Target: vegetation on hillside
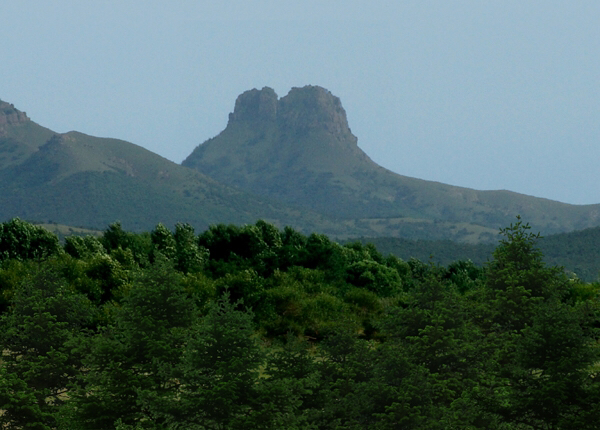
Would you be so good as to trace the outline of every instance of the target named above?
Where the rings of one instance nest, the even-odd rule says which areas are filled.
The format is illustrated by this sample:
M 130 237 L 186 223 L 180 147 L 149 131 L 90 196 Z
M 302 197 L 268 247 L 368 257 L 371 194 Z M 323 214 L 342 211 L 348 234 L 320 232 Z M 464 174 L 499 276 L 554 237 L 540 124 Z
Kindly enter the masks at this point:
M 406 260 L 413 258 L 423 261 L 429 261 L 435 264 L 446 266 L 457 260 L 469 260 L 478 266 L 482 266 L 491 259 L 496 245 L 489 243 L 459 243 L 448 240 L 415 240 L 393 237 L 372 237 L 358 239 L 362 244 L 373 243 L 379 251 L 385 255 L 391 254 Z M 600 280 L 600 228 L 597 227 L 583 230 L 540 237 L 537 244 L 543 254 L 546 264 L 563 266 L 570 276 L 591 282 Z
M 545 264 L 534 233 L 519 219 L 504 230 L 489 262 L 483 268 L 462 260 L 443 266 L 383 255 L 372 245 L 357 243 L 341 245 L 320 234 L 304 235 L 289 227 L 282 230 L 262 220 L 252 225 L 215 225 L 198 235 L 189 224 L 177 224 L 173 231 L 160 224 L 148 233 L 125 232 L 119 223 L 112 224 L 99 236 L 67 236 L 62 245 L 54 234 L 17 219 L 0 224 L 0 427 L 40 429 L 166 429 L 177 428 L 238 429 L 440 429 L 459 428 L 482 429 L 596 428 L 600 411 L 599 345 L 600 285 L 568 278 L 562 269 Z

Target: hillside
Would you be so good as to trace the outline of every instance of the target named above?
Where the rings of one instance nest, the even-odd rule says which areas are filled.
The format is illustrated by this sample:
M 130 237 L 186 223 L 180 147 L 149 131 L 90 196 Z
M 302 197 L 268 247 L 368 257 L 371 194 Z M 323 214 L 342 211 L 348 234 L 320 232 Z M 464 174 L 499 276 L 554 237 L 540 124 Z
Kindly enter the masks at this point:
M 33 122 L 22 112 L 5 102 L 0 102 L 0 181 L 2 188 L 0 195 L 0 221 L 16 217 L 41 222 L 49 222 L 102 229 L 112 222 L 120 220 L 124 228 L 135 231 L 150 230 L 159 222 L 172 227 L 176 222 L 188 222 L 198 229 L 206 229 L 210 224 L 225 223 L 251 223 L 259 219 L 266 219 L 280 226 L 291 225 L 303 231 L 317 230 L 336 236 L 368 230 L 352 230 L 318 214 L 289 208 L 282 204 L 257 197 L 222 184 L 196 171 L 183 167 L 134 144 L 120 140 L 93 137 L 77 132 L 58 134 Z
M 198 146 L 182 164 L 204 173 L 222 182 L 256 194 L 344 220 L 376 231 L 378 236 L 424 237 L 432 239 L 442 238 L 473 242 L 494 240 L 498 228 L 510 224 L 518 213 L 533 226 L 546 234 L 575 230 L 600 225 L 600 205 L 576 206 L 506 191 L 478 191 L 399 175 L 377 165 L 357 146 L 357 139 L 351 132 L 340 100 L 322 87 L 309 86 L 302 88 L 294 88 L 280 100 L 273 89 L 251 90 L 239 95 L 225 131 Z
M 54 132 L 35 123 L 29 119 L 25 113 L 18 110 L 11 104 L 0 100 L 0 169 L 10 166 L 20 164 L 37 150 L 41 146 L 53 136 Z

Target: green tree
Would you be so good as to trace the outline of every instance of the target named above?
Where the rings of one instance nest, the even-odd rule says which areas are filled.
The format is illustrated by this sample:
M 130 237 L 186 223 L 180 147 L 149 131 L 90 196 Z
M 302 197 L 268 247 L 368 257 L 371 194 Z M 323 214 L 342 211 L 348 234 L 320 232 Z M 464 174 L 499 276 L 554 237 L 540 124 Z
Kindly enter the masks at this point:
M 322 377 L 316 357 L 310 351 L 311 347 L 306 340 L 288 333 L 284 339 L 282 345 L 277 344 L 271 351 L 268 357 L 265 372 L 268 376 L 268 380 L 275 381 L 287 385 L 297 403 L 295 413 L 300 421 L 307 419 L 324 405 L 319 401 L 323 394 L 320 393 Z
M 416 403 L 412 400 L 402 407 L 408 417 L 420 410 L 423 415 L 440 423 L 439 428 L 452 428 L 456 425 L 470 426 L 481 420 L 485 423 L 484 428 L 489 425 L 490 416 L 470 393 L 479 389 L 485 382 L 485 376 L 489 370 L 496 370 L 489 361 L 494 358 L 492 351 L 485 346 L 484 334 L 478 326 L 472 323 L 472 303 L 458 291 L 454 285 L 430 276 L 427 281 L 419 283 L 412 293 L 404 297 L 401 306 L 391 308 L 382 323 L 382 334 L 387 340 L 387 349 L 394 350 L 407 362 L 406 366 L 413 368 L 430 391 Z M 468 414 L 454 408 L 460 404 L 455 402 L 463 396 L 468 396 L 470 402 Z M 388 418 L 400 419 L 400 408 L 395 410 Z M 417 419 L 414 425 L 418 428 L 425 425 Z M 410 405 L 411 410 L 404 410 Z
M 204 248 L 198 246 L 196 237 L 194 232 L 194 228 L 191 225 L 178 223 L 176 226 L 174 235 L 176 263 L 176 268 L 183 273 L 194 272 L 201 270 L 202 266 L 208 255 L 208 251 Z
M 546 267 L 541 251 L 536 247 L 536 242 L 540 237 L 539 233 L 535 235 L 529 231 L 531 227 L 527 224 L 523 224 L 519 216 L 517 222 L 501 230 L 503 237 L 493 254 L 493 258 L 488 265 L 486 273 L 486 286 L 490 293 L 489 301 L 493 304 L 494 312 L 493 319 L 499 329 L 504 331 L 521 330 L 527 325 L 531 325 L 535 306 L 545 300 L 553 298 L 562 299 L 569 293 L 569 283 L 562 269 L 558 267 Z
M 57 271 L 52 266 L 42 265 L 29 275 L 17 290 L 11 301 L 11 310 L 0 317 L 0 349 L 3 353 L 0 366 L 0 409 L 5 410 L 0 416 L 0 425 L 9 427 L 45 429 L 54 428 L 56 424 L 55 417 L 64 400 L 69 386 L 77 376 L 81 363 L 79 355 L 72 353 L 72 345 L 77 342 L 81 331 L 92 324 L 94 312 L 87 298 L 71 289 Z
M 79 236 L 69 236 L 65 238 L 64 251 L 76 259 L 82 259 L 98 255 L 106 254 L 106 251 L 103 246 L 101 241 L 97 238 L 92 236 L 87 236 L 83 237 Z
M 112 323 L 102 328 L 96 335 L 81 343 L 78 351 L 85 356 L 84 365 L 85 372 L 77 388 L 72 394 L 65 416 L 70 416 L 71 428 L 94 429 L 105 429 L 114 428 L 114 423 L 120 419 L 123 425 L 140 425 L 145 427 L 156 419 L 141 405 L 140 396 L 158 396 L 170 389 L 170 382 L 162 377 L 161 366 L 173 367 L 179 363 L 186 333 L 195 318 L 195 302 L 182 285 L 182 277 L 164 257 L 160 257 L 148 268 L 138 273 L 134 278 L 131 288 L 122 300 L 122 306 L 112 309 Z
M 589 319 L 589 310 L 586 305 L 570 306 L 557 300 L 541 303 L 537 308 L 531 324 L 522 330 L 522 336 L 517 340 L 515 361 L 508 368 L 510 376 L 510 406 L 502 411 L 509 421 L 528 425 L 534 428 L 569 428 L 588 429 L 597 428 L 600 408 L 597 402 L 600 391 L 600 384 L 593 369 L 600 359 L 600 351 L 596 344 L 598 333 L 591 327 L 594 321 Z
M 495 394 L 483 400 L 488 410 L 515 426 L 531 426 L 528 428 L 593 428 L 597 426 L 599 386 L 592 369 L 599 358 L 594 327 L 597 322 L 594 307 L 587 302 L 573 304 L 571 284 L 560 267 L 546 267 L 541 251 L 535 246 L 540 234 L 531 234 L 529 226 L 518 217 L 517 222 L 500 231 L 504 237 L 494 252 L 492 261 L 488 264 L 485 284 L 476 321 L 487 335 L 484 349 L 495 351 L 490 360 L 493 372 L 500 383 L 495 390 Z
M 254 311 L 263 316 L 263 312 L 268 311 L 269 304 L 264 302 L 265 294 L 264 279 L 253 270 L 249 269 L 232 274 L 228 274 L 216 281 L 216 292 L 218 297 L 227 292 L 233 302 L 242 302 Z
M 161 253 L 169 259 L 175 259 L 177 250 L 176 249 L 176 243 L 174 238 L 172 232 L 163 225 L 164 224 L 159 223 L 151 233 L 151 240 L 155 250 Z
M 300 262 L 306 259 L 305 252 L 306 254 L 306 244 L 307 238 L 303 235 L 290 227 L 286 226 L 281 234 L 282 246 L 279 252 L 280 269 L 284 270 L 291 266 L 295 266 L 300 264 Z
M 11 299 L 17 289 L 32 269 L 33 265 L 32 261 L 22 261 L 11 259 L 0 262 L 0 315 L 8 310 Z
M 104 232 L 100 240 L 103 245 L 109 254 L 117 253 L 118 254 L 129 249 L 136 263 L 144 267 L 148 264 L 148 258 L 153 248 L 151 234 L 147 233 L 136 234 L 123 230 L 120 222 L 111 223 Z
M 21 220 L 18 218 L 14 218 L 6 223 L 0 223 L 0 262 L 10 259 L 24 260 L 31 259 L 43 259 L 60 252 L 60 244 L 57 236 L 43 228 Z
M 398 272 L 394 269 L 372 260 L 362 260 L 351 264 L 346 267 L 346 281 L 355 286 L 365 288 L 377 294 L 382 297 L 387 297 L 392 296 L 402 290 L 402 283 Z
M 227 293 L 211 306 L 206 317 L 193 327 L 185 343 L 181 364 L 174 368 L 164 367 L 165 379 L 174 381 L 172 389 L 161 396 L 147 395 L 144 400 L 156 417 L 164 419 L 167 426 L 171 428 L 241 429 L 253 427 L 248 426 L 252 416 L 261 405 L 257 403 L 260 366 L 264 363 L 265 356 L 253 332 L 253 315 L 248 311 L 239 310 L 239 303 L 231 303 Z
M 122 288 L 129 282 L 129 271 L 121 265 L 121 263 L 114 258 L 118 253 L 114 251 L 112 255 L 104 254 L 97 254 L 85 261 L 86 268 L 85 271 L 87 277 L 91 280 L 96 282 L 100 292 L 99 303 L 105 303 L 113 299 L 118 299 L 123 293 Z

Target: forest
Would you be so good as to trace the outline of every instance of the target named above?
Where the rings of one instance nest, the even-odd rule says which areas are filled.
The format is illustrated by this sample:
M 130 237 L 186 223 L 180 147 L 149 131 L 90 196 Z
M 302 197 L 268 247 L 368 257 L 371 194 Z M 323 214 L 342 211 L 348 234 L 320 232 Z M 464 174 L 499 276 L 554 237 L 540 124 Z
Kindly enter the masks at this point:
M 56 429 L 597 429 L 600 416 L 599 282 L 583 282 L 560 267 L 546 264 L 537 243 L 539 236 L 519 217 L 501 231 L 491 259 L 481 267 L 465 259 L 444 265 L 383 255 L 374 245 L 354 242 L 341 245 L 318 233 L 304 235 L 289 227 L 280 229 L 262 220 L 250 225 L 214 225 L 199 234 L 188 224 L 176 224 L 173 231 L 161 224 L 148 233 L 126 232 L 118 222 L 109 225 L 100 237 L 70 235 L 62 240 L 43 228 L 15 218 L 0 225 L 0 428 Z

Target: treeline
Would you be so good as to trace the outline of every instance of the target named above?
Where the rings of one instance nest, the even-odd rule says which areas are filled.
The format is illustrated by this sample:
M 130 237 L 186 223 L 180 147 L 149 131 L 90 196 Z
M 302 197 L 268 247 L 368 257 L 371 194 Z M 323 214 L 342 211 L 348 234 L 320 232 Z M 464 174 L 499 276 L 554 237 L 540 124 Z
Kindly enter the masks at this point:
M 424 262 L 431 262 L 437 265 L 446 266 L 458 260 L 471 261 L 478 266 L 483 266 L 492 258 L 492 254 L 497 245 L 493 243 L 480 243 L 476 244 L 452 241 L 453 240 L 439 240 L 411 239 L 395 237 L 372 237 L 366 238 L 363 237 L 356 239 L 364 244 L 371 243 L 384 255 L 394 255 L 405 260 L 414 258 Z M 540 241 L 537 246 L 541 246 Z
M 553 234 L 540 238 L 537 245 L 544 255 L 543 259 L 547 264 L 563 266 L 571 275 L 588 282 L 600 281 L 600 226 L 568 233 Z M 457 260 L 470 260 L 478 265 L 483 265 L 491 259 L 496 244 L 487 243 L 471 244 L 445 240 L 415 240 L 392 237 L 375 237 L 371 238 L 360 238 L 359 241 L 364 244 L 371 243 L 375 245 L 379 251 L 385 255 L 392 254 L 406 260 L 413 257 L 423 261 L 431 261 L 436 264 L 447 265 Z
M 340 245 L 319 234 L 303 235 L 290 228 L 281 230 L 263 221 L 247 226 L 217 225 L 197 235 L 189 224 L 177 224 L 173 232 L 160 224 L 152 232 L 137 234 L 124 231 L 118 223 L 110 225 L 99 238 L 68 236 L 62 245 L 54 234 L 15 218 L 0 225 L 0 428 L 60 429 L 440 429 L 461 428 L 480 429 L 597 428 L 600 415 L 600 350 L 598 343 L 600 285 L 569 278 L 559 267 L 547 267 L 536 244 L 538 238 L 520 219 L 502 231 L 502 237 L 489 262 L 483 268 L 462 260 L 443 266 L 383 255 L 374 246 L 355 243 Z

